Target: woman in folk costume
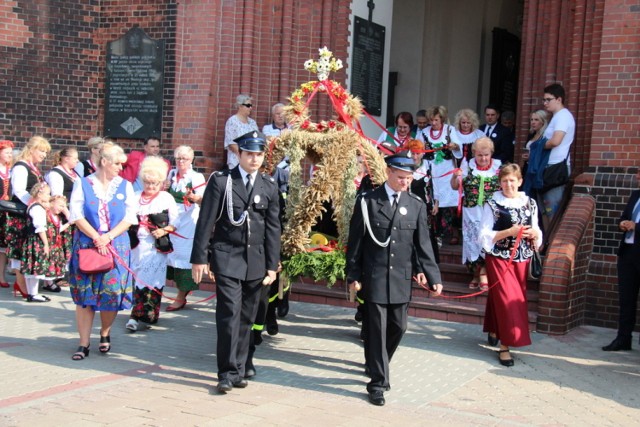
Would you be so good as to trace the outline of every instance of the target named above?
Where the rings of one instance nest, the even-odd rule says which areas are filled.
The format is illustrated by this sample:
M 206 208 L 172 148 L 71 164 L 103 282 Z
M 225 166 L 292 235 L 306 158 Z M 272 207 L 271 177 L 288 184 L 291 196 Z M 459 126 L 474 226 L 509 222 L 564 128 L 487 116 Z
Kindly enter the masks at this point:
M 166 311 L 179 311 L 187 305 L 187 295 L 191 292 L 198 289 L 198 285 L 193 281 L 190 260 L 196 225 L 200 212 L 200 206 L 206 183 L 203 174 L 195 171 L 192 166 L 194 159 L 194 151 L 190 146 L 182 145 L 175 149 L 174 154 L 176 168 L 170 171 L 168 179 L 168 191 L 173 197 L 177 205 L 178 215 L 175 225 L 182 237 L 173 238 L 174 251 L 169 254 L 167 260 L 167 279 L 175 282 L 178 292 L 174 301 L 167 307 Z
M 13 194 L 12 201 L 27 206 L 32 202 L 30 191 L 37 183 L 43 182 L 43 176 L 37 166 L 44 161 L 51 149 L 49 142 L 41 136 L 33 136 L 28 142 L 19 155 L 11 171 L 11 187 Z M 11 261 L 11 267 L 16 275 L 16 282 L 14 286 L 14 293 L 18 292 L 26 299 L 28 295 L 24 277 L 20 270 L 20 261 L 25 237 L 26 217 L 9 214 L 6 223 L 6 231 L 7 241 L 11 243 L 7 251 L 7 256 Z
M 383 131 L 378 139 L 379 143 L 390 151 L 395 152 L 401 147 L 410 139 L 415 138 L 415 132 L 412 132 L 413 124 L 413 116 L 408 112 L 400 112 L 395 119 L 395 126 L 388 128 L 384 133 Z
M 175 223 L 178 216 L 178 210 L 174 199 L 167 191 L 162 191 L 168 171 L 168 167 L 164 159 L 156 156 L 147 156 L 140 165 L 139 177 L 143 180 L 143 191 L 135 193 L 136 211 L 139 225 L 129 228 L 132 245 L 132 269 L 135 275 L 134 280 L 134 302 L 129 321 L 125 324 L 127 329 L 133 332 L 138 330 L 140 321 L 151 325 L 157 323 L 160 311 L 162 292 L 166 282 L 167 268 L 167 255 L 174 250 L 168 235 L 176 230 Z
M 502 190 L 495 192 L 492 198 L 484 205 L 479 239 L 486 254 L 486 266 L 489 283 L 497 285 L 490 288 L 485 312 L 484 331 L 488 333 L 489 344 L 500 343 L 500 349 L 498 353 L 499 363 L 504 366 L 514 366 L 514 361 L 510 354 L 510 347 L 518 347 L 532 344 L 529 332 L 526 286 L 528 271 L 528 265 L 535 249 L 542 243 L 542 232 L 538 224 L 537 203 L 518 189 L 522 184 L 521 170 L 517 164 L 507 164 L 500 169 L 499 178 Z
M 135 207 L 135 196 L 131 183 L 118 176 L 126 159 L 123 149 L 112 143 L 105 142 L 101 145 L 96 172 L 76 182 L 71 196 L 70 205 L 71 220 L 77 229 L 74 235 L 72 255 L 70 263 L 70 289 L 73 301 L 76 305 L 76 319 L 79 336 L 79 347 L 72 356 L 72 360 L 83 360 L 89 355 L 90 337 L 95 313 L 100 312 L 101 325 L 99 351 L 104 354 L 111 350 L 110 331 L 118 311 L 131 308 L 132 302 L 132 278 L 128 270 L 130 262 L 130 239 L 126 232 L 130 226 L 137 223 Z M 109 253 L 117 255 L 112 269 L 103 273 L 85 273 L 80 268 L 80 249 L 95 248 L 102 255 Z
M 457 211 L 458 201 L 458 193 L 451 188 L 449 175 L 456 167 L 456 160 L 462 157 L 457 144 L 451 140 L 455 131 L 454 127 L 447 124 L 447 109 L 443 106 L 433 106 L 426 111 L 431 124 L 424 132 L 426 137 L 425 146 L 426 150 L 436 150 L 432 153 L 427 153 L 427 158 L 433 176 L 434 196 L 438 204 L 438 223 L 436 228 L 438 232 L 438 237 L 450 236 L 450 244 L 459 244 L 459 237 Z
M 454 173 L 451 179 L 451 185 L 454 190 L 458 190 L 462 177 L 463 198 L 462 225 L 463 244 L 462 261 L 473 274 L 473 279 L 469 284 L 469 289 L 475 289 L 479 287 L 483 291 L 488 289 L 488 284 L 482 247 L 478 241 L 484 203 L 492 197 L 494 192 L 500 189 L 498 175 L 501 164 L 500 160 L 492 158 L 494 147 L 492 140 L 485 136 L 483 136 L 472 144 L 471 150 L 475 156 L 468 162 L 464 159 L 461 168 Z
M 0 192 L 1 190 L 0 200 L 7 201 L 11 199 L 11 191 L 10 172 L 13 162 L 13 150 L 14 146 L 12 142 L 8 140 L 0 140 Z M 8 259 L 6 253 L 8 245 L 6 231 L 6 224 L 9 214 L 5 211 L 0 211 L 0 287 L 5 288 L 11 287 L 5 280 L 5 272 Z

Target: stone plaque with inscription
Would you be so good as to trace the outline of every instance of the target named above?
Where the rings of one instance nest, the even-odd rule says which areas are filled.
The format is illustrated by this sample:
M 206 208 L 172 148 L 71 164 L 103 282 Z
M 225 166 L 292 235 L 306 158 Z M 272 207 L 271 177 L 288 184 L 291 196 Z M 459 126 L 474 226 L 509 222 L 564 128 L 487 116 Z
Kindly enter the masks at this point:
M 354 23 L 353 66 L 351 92 L 356 95 L 362 100 L 365 110 L 372 115 L 381 116 L 385 36 L 385 27 L 356 16 Z
M 122 38 L 108 43 L 106 60 L 107 64 L 106 79 L 104 126 L 104 135 L 112 137 L 145 139 L 150 136 L 161 136 L 162 118 L 165 45 L 163 40 L 152 40 L 140 27 L 133 27 Z

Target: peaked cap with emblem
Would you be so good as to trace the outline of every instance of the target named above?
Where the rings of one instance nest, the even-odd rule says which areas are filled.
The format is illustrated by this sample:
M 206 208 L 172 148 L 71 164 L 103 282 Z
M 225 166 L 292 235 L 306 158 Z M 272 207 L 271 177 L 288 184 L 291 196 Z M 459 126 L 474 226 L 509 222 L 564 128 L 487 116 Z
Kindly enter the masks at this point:
M 265 150 L 266 141 L 265 137 L 261 132 L 255 131 L 251 131 L 247 133 L 233 140 L 236 144 L 237 142 L 239 150 L 250 152 L 264 152 Z
M 416 171 L 417 167 L 412 157 L 411 151 L 403 151 L 393 155 L 389 156 L 384 159 L 388 167 L 399 169 L 404 171 L 411 172 Z

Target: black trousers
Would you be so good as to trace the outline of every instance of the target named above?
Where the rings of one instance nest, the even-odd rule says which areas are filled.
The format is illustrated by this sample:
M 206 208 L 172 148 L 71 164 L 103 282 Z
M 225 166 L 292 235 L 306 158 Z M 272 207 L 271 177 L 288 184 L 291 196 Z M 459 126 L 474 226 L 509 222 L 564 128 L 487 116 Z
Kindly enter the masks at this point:
M 228 379 L 236 381 L 244 377 L 245 367 L 249 349 L 251 330 L 256 314 L 260 295 L 262 278 L 251 281 L 244 281 L 220 275 L 215 275 L 217 296 L 216 307 L 217 351 L 218 380 Z
M 379 304 L 366 302 L 366 314 L 363 320 L 365 333 L 365 356 L 371 379 L 367 386 L 368 392 L 379 391 L 385 391 L 389 389 L 390 385 L 389 364 L 407 328 L 407 321 L 408 303 L 398 304 Z
M 619 308 L 619 318 L 618 337 L 626 340 L 630 340 L 636 323 L 636 318 L 637 304 L 640 287 L 640 260 L 633 253 L 631 246 L 625 244 L 618 259 Z

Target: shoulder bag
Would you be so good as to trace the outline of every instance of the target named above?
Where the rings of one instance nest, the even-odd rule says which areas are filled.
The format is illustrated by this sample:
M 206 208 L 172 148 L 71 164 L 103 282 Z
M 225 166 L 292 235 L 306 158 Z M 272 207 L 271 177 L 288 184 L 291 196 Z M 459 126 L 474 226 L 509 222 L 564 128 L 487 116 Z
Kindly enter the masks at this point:
M 82 273 L 87 274 L 96 274 L 105 273 L 113 269 L 115 266 L 113 256 L 110 251 L 105 255 L 100 254 L 97 248 L 86 248 L 82 249 L 79 249 L 78 253 L 79 257 L 79 268 Z

